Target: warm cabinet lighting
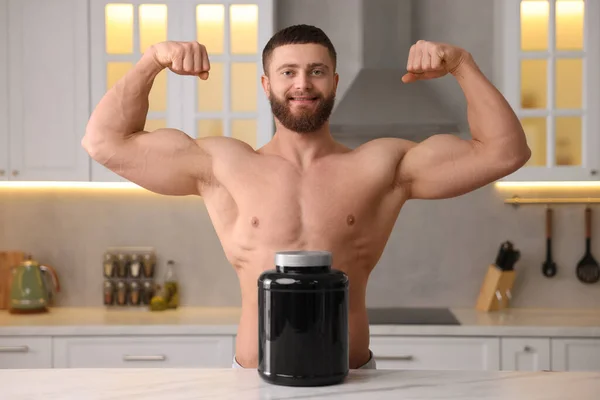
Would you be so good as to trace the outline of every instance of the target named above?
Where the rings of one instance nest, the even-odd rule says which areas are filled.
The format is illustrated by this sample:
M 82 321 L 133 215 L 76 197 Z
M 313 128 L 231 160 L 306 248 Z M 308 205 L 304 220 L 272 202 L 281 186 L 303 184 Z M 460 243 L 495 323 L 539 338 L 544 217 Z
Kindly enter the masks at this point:
M 550 189 L 555 188 L 600 188 L 600 181 L 547 181 L 549 182 L 541 181 L 535 181 L 529 182 L 525 181 L 521 182 L 510 182 L 496 182 L 495 185 L 498 188 L 506 189 L 527 188 L 546 188 Z
M 230 10 L 231 14 L 231 20 L 232 24 L 245 23 L 256 24 L 258 19 L 258 8 L 256 5 L 252 5 L 232 5 Z
M 130 182 L 81 182 L 59 181 L 2 181 L 0 184 L 0 189 L 9 188 L 46 189 L 44 188 L 55 189 L 128 189 L 145 190 L 145 189 Z
M 139 6 L 139 10 L 140 52 L 143 53 L 152 45 L 156 43 L 162 42 L 167 40 L 167 6 L 163 4 L 144 4 Z
M 584 20 L 585 5 L 583 0 L 559 0 L 556 4 L 556 46 L 557 50 L 583 50 Z
M 196 23 L 197 41 L 205 46 L 209 54 L 222 54 L 224 51 L 224 26 L 225 10 L 223 5 L 214 4 L 210 5 L 198 5 L 196 8 Z
M 247 4 L 245 5 L 231 5 L 230 10 L 230 16 L 231 48 L 230 50 L 232 54 L 254 54 L 258 52 L 258 5 Z
M 106 16 L 106 52 L 109 54 L 131 54 L 133 51 L 133 5 L 129 4 L 108 4 L 106 7 L 105 18 Z
M 548 27 L 549 5 L 548 1 L 528 0 L 521 2 L 521 46 L 523 51 L 534 51 L 547 50 L 548 40 Z

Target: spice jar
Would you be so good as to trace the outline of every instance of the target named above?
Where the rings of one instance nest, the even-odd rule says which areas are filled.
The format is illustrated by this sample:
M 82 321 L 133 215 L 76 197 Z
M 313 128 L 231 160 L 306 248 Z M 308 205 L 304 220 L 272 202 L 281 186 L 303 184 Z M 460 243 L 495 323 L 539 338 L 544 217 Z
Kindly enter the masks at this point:
M 126 254 L 121 253 L 117 255 L 117 275 L 119 278 L 123 278 L 127 277 L 128 271 L 128 258 Z
M 139 305 L 141 300 L 140 296 L 141 292 L 141 287 L 139 283 L 139 282 L 134 281 L 130 283 L 129 300 L 129 304 L 134 305 Z
M 143 286 L 141 298 L 141 302 L 145 305 L 149 305 L 153 296 L 154 296 L 155 287 L 152 281 L 143 281 Z
M 104 305 L 112 305 L 114 304 L 115 296 L 114 297 L 115 288 L 113 282 L 106 280 L 104 283 Z
M 104 255 L 103 270 L 104 276 L 107 278 L 113 277 L 115 274 L 117 266 L 116 259 L 114 255 L 110 253 L 105 253 Z
M 127 286 L 125 282 L 123 281 L 118 281 L 117 284 L 116 296 L 116 300 L 118 305 L 123 306 L 127 305 Z
M 141 256 L 138 254 L 133 254 L 132 256 L 131 254 L 131 259 L 129 265 L 129 276 L 133 278 L 139 278 L 141 275 L 142 271 L 142 267 Z
M 142 261 L 143 271 L 144 277 L 149 278 L 155 277 L 154 276 L 156 261 L 156 257 L 154 253 L 147 253 L 142 256 Z

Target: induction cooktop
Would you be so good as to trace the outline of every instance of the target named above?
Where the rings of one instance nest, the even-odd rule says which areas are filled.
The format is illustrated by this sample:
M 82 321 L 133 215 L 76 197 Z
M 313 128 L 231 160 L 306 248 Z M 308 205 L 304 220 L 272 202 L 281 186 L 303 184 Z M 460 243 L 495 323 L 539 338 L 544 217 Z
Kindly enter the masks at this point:
M 367 312 L 370 325 L 400 325 L 404 324 L 411 325 L 460 325 L 460 323 L 453 313 L 447 308 L 432 308 L 410 307 L 395 307 L 391 308 L 368 308 Z

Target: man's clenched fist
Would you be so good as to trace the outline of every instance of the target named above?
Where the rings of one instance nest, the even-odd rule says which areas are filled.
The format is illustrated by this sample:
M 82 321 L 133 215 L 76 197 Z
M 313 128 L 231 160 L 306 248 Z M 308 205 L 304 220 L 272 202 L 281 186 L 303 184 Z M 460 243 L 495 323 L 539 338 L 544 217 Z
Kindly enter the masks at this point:
M 208 56 L 205 46 L 196 42 L 187 42 L 167 41 L 152 45 L 149 50 L 156 61 L 164 68 L 168 68 L 175 73 L 182 75 L 194 75 L 199 77 L 204 80 L 208 79 L 210 67 Z
M 419 80 L 434 79 L 444 76 L 448 73 L 452 73 L 470 56 L 464 49 L 446 44 L 420 40 L 410 48 L 407 66 L 407 73 L 402 78 L 403 83 L 409 83 Z

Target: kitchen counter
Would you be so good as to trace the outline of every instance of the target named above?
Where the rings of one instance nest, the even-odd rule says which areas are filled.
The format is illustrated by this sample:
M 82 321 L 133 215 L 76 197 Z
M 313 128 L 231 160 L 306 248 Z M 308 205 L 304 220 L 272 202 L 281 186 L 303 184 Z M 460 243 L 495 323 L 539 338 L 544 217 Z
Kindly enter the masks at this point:
M 49 313 L 30 315 L 15 315 L 0 310 L 0 335 L 91 335 L 114 334 L 219 334 L 236 335 L 241 309 L 234 307 L 181 307 L 176 310 L 168 310 L 160 312 L 151 312 L 145 309 L 70 308 L 54 307 Z M 510 309 L 499 312 L 484 313 L 471 309 L 450 309 L 459 321 L 461 325 L 371 325 L 370 329 L 371 335 L 494 336 L 564 337 L 600 337 L 600 309 Z
M 600 373 L 578 372 L 487 372 L 465 371 L 352 370 L 344 383 L 332 386 L 305 388 L 277 386 L 264 382 L 254 370 L 216 369 L 57 369 L 35 370 L 7 370 L 0 374 L 0 384 L 3 398 L 24 400 L 35 399 L 76 399 L 99 400 L 122 399 L 168 400 L 189 399 L 242 399 L 246 400 L 263 399 L 361 399 L 365 398 L 390 399 L 492 399 L 531 400 L 560 399 L 595 400 L 600 392 Z

